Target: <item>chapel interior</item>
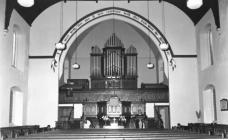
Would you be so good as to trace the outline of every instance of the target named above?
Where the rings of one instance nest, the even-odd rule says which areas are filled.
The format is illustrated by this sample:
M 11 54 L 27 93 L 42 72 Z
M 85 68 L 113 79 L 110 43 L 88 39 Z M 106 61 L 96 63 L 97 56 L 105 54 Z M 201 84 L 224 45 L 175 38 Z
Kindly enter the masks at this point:
M 152 138 L 155 132 L 149 130 L 161 130 L 159 137 L 167 133 L 181 139 L 178 132 L 172 135 L 176 130 L 197 132 L 194 136 L 188 133 L 190 138 L 209 138 L 200 133 L 225 138 L 228 130 L 228 79 L 228 58 L 227 54 L 228 48 L 228 1 L 224 0 L 120 0 L 0 0 L 0 44 L 2 48 L 0 52 L 0 139 L 17 137 L 45 131 L 52 131 L 50 135 L 63 133 L 75 135 L 81 133 L 87 137 L 93 133 L 105 134 L 116 135 L 120 138 L 128 138 L 127 132 L 136 138 L 145 133 L 151 134 L 144 138 Z

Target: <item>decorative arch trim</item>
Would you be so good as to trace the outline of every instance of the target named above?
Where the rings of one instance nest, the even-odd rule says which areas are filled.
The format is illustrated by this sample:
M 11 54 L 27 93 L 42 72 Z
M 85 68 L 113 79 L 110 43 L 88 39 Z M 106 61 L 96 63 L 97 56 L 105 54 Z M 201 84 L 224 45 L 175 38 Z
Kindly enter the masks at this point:
M 160 47 L 161 51 L 165 54 L 167 60 L 174 69 L 176 66 L 175 62 L 173 58 L 173 52 L 167 40 L 158 28 L 152 23 L 147 19 L 140 15 L 132 11 L 125 9 L 117 7 L 109 7 L 107 8 L 101 9 L 93 12 L 87 15 L 80 19 L 70 27 L 68 29 L 63 35 L 59 41 L 58 44 L 63 44 L 61 45 L 67 47 L 67 44 L 74 35 L 84 26 L 93 21 L 102 17 L 113 15 L 119 16 L 130 19 L 131 20 L 138 23 L 148 30 L 156 39 L 156 40 L 159 44 L 163 44 L 164 43 L 168 45 L 168 49 L 164 51 Z M 66 48 L 62 49 L 55 49 L 54 53 L 53 55 L 54 59 L 51 66 L 52 67 L 54 71 L 56 66 L 57 67 L 61 57 L 62 53 Z

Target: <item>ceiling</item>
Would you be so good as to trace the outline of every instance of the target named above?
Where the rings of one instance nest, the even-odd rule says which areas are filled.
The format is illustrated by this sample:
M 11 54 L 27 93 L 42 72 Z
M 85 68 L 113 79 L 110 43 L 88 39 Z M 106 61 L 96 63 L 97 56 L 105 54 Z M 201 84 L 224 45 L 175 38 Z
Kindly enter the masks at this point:
M 15 9 L 24 19 L 30 26 L 36 18 L 46 9 L 56 3 L 62 1 L 66 2 L 69 1 L 76 1 L 74 0 L 35 0 L 35 3 L 33 7 L 27 8 L 21 6 L 15 1 L 17 0 L 6 0 L 5 20 L 5 29 L 8 29 L 8 24 L 9 26 L 10 19 L 13 9 Z M 214 15 L 215 21 L 217 28 L 220 28 L 219 12 L 218 5 L 218 0 L 203 0 L 204 2 L 203 7 L 202 5 L 199 9 L 193 10 L 192 10 L 186 7 L 186 0 L 163 0 L 165 1 L 170 3 L 174 5 L 180 9 L 191 19 L 194 24 L 197 24 L 199 21 L 206 13 L 209 9 L 212 9 Z M 99 0 L 77 0 L 80 1 L 94 1 L 94 3 L 99 2 Z M 129 2 L 134 1 L 146 1 L 144 0 L 125 0 Z M 152 1 L 156 1 L 161 2 L 162 0 L 149 0 Z M 114 1 L 118 1 L 120 0 L 116 0 Z

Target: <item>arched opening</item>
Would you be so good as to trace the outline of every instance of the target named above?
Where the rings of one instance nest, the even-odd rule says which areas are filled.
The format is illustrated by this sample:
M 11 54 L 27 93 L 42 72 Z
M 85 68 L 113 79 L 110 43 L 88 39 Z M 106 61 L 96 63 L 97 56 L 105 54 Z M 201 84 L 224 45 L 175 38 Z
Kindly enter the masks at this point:
M 21 126 L 23 122 L 23 94 L 19 88 L 17 87 L 12 87 L 10 90 L 10 105 L 9 124 L 12 126 Z
M 213 85 L 209 85 L 204 89 L 203 94 L 203 109 L 204 123 L 213 123 L 217 121 L 216 106 L 216 96 L 215 87 Z
M 60 68 L 59 71 L 59 75 L 62 75 L 63 69 L 62 71 L 62 67 L 64 60 L 64 59 L 69 48 L 75 39 L 75 37 L 78 38 L 78 36 L 84 32 L 89 28 L 105 20 L 112 19 L 114 18 L 120 20 L 124 21 L 138 28 L 138 30 L 143 32 L 146 33 L 155 44 L 161 54 L 163 60 L 164 60 L 165 73 L 168 77 L 168 68 L 169 64 L 174 69 L 176 65 L 175 62 L 173 58 L 173 53 L 171 47 L 168 42 L 166 38 L 163 35 L 158 28 L 145 18 L 142 16 L 138 14 L 128 10 L 120 8 L 114 7 L 110 7 L 112 8 L 105 8 L 91 13 L 84 17 L 79 20 L 68 29 L 61 38 L 59 42 L 61 44 L 62 44 L 67 47 L 63 50 L 58 50 L 56 49 L 54 53 L 54 59 L 52 63 L 52 67 L 54 71 L 57 66 Z M 161 43 L 162 44 L 167 44 L 167 48 L 165 49 L 160 48 Z M 77 32 L 77 37 L 76 35 Z
M 142 122 L 142 118 L 146 113 L 151 114 L 151 108 L 155 115 L 148 117 L 150 126 L 146 125 L 149 128 L 153 127 L 160 128 L 170 128 L 169 114 L 168 83 L 168 63 L 172 65 L 172 51 L 170 47 L 166 50 L 160 49 L 160 44 L 165 43 L 169 44 L 167 41 L 156 27 L 138 15 L 134 17 L 126 17 L 126 13 L 117 8 L 114 14 L 112 9 L 104 9 L 103 14 L 108 14 L 90 20 L 89 16 L 100 16 L 101 11 L 90 14 L 73 25 L 68 30 L 61 39 L 60 42 L 68 47 L 64 50 L 55 50 L 55 60 L 59 60 L 59 75 L 60 83 L 64 83 L 62 79 L 67 76 L 72 78 L 67 80 L 66 84 L 60 85 L 59 99 L 65 99 L 60 101 L 60 105 L 68 103 L 68 98 L 71 103 L 79 103 L 83 104 L 83 113 L 83 119 L 89 119 L 94 127 L 103 128 L 110 128 L 119 127 L 124 124 L 126 128 L 132 127 L 131 123 L 135 123 L 135 128 L 140 128 L 145 127 L 145 122 Z M 71 67 L 69 73 L 62 72 L 66 65 L 73 66 L 71 65 L 76 62 L 82 66 L 76 70 Z M 148 69 L 146 66 L 150 60 L 155 65 L 155 69 Z M 126 118 L 126 123 L 120 123 L 115 119 Z M 66 114 L 71 115 L 70 111 L 64 111 L 59 107 L 60 112 L 69 112 Z M 59 118 L 64 118 L 64 114 L 59 113 Z M 154 104 L 158 102 L 165 103 L 166 107 L 162 104 Z M 136 120 L 132 121 L 132 116 L 136 116 Z M 103 120 L 103 123 L 98 121 L 99 119 Z M 113 13 L 116 17 L 113 19 Z M 154 121 L 156 125 L 152 126 Z M 146 105 L 150 109 L 146 109 Z M 74 35 L 77 31 L 77 36 Z M 77 121 L 75 118 L 73 121 Z M 114 124 L 118 122 L 118 125 Z

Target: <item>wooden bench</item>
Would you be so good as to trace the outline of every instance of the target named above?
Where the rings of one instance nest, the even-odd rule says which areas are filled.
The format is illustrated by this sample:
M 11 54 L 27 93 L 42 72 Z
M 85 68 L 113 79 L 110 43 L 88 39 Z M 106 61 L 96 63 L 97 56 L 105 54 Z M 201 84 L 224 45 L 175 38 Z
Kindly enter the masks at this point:
M 190 123 L 186 126 L 187 125 L 181 125 L 179 124 L 175 127 L 172 128 L 175 129 L 183 131 L 187 131 L 201 133 L 206 133 L 210 135 L 219 135 L 223 138 L 227 138 L 228 126 L 228 125 L 212 123 L 211 124 L 197 123 Z
M 216 126 L 214 132 L 216 134 L 218 134 L 222 136 L 222 138 L 227 138 L 228 126 L 228 125 L 220 124 L 216 124 Z
M 38 125 L 27 125 L 25 126 L 18 126 L 8 127 L 4 127 L 0 128 L 0 140 L 3 140 L 7 138 L 16 138 L 20 136 L 25 136 L 31 134 L 42 132 L 43 132 L 51 130 L 49 125 L 46 127 L 41 127 Z

